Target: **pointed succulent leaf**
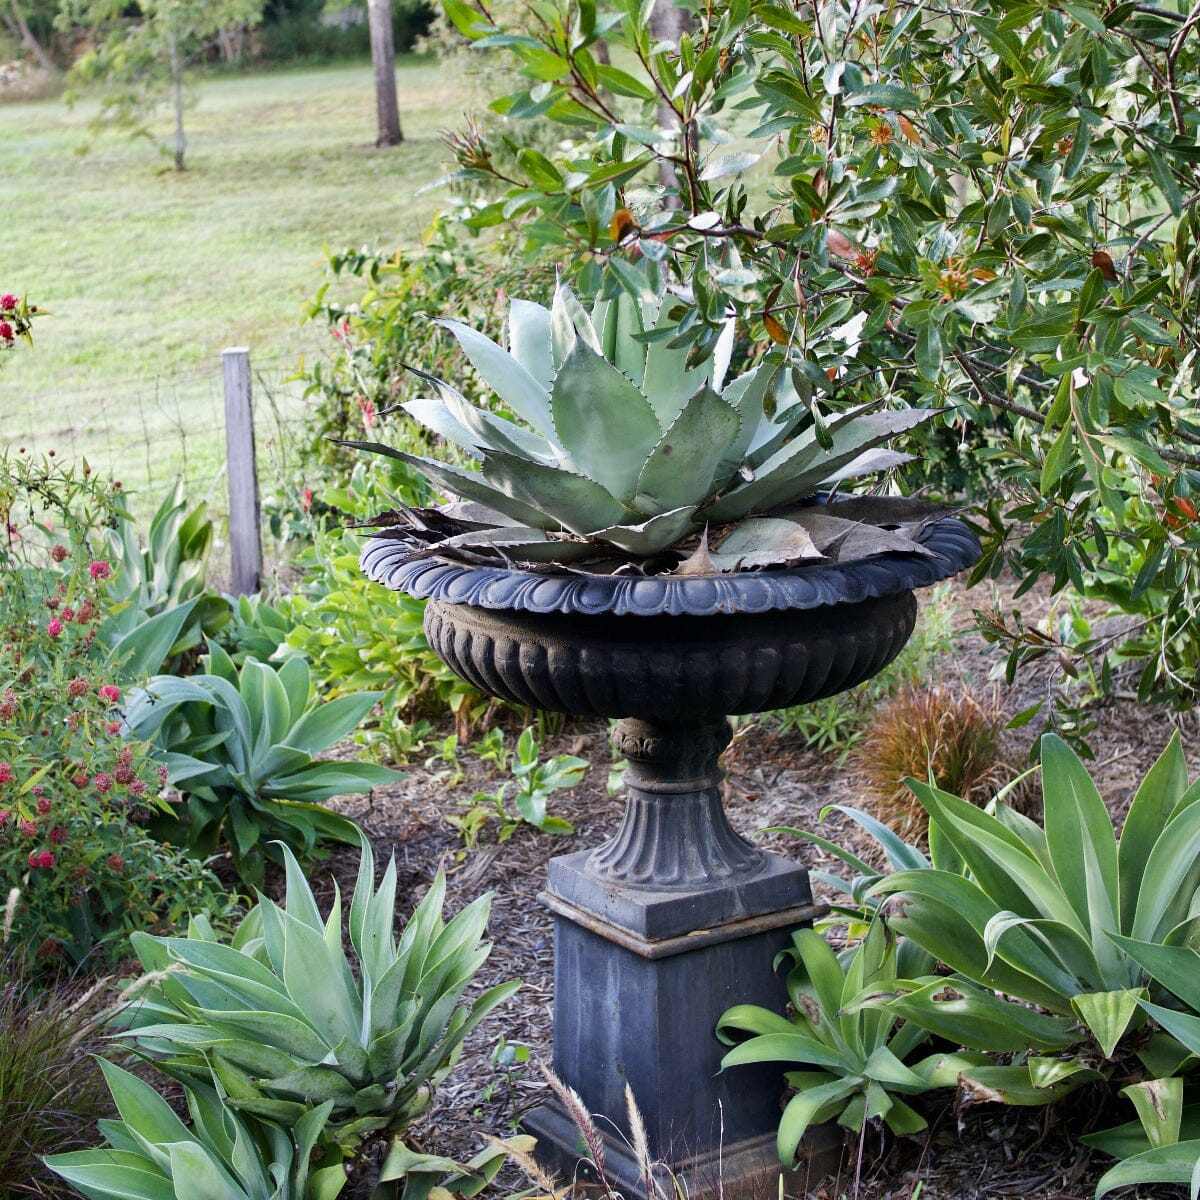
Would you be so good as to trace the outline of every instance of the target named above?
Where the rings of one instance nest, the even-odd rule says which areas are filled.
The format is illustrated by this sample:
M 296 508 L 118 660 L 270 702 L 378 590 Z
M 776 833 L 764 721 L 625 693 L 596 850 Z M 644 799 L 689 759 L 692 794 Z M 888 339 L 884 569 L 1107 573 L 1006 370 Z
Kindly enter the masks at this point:
M 720 461 L 714 474 L 714 486 L 724 488 L 744 461 L 752 440 L 762 421 L 765 398 L 780 368 L 773 364 L 761 363 L 740 376 L 720 392 L 722 399 L 737 411 L 740 419 L 738 434 Z
M 450 330 L 482 378 L 515 414 L 550 440 L 554 440 L 548 390 L 521 363 L 501 347 L 479 332 L 457 321 L 442 318 L 438 323 Z
M 487 448 L 501 449 L 542 462 L 557 464 L 562 457 L 557 447 L 540 432 L 531 432 L 502 417 L 475 406 L 457 391 L 433 377 L 410 367 L 410 371 L 424 378 L 438 389 L 440 401 L 448 414 L 439 418 L 445 423 L 464 431 L 469 441 L 465 448 L 476 451 Z M 423 402 L 416 401 L 401 405 L 417 419 L 434 428 L 409 406 Z M 443 433 L 450 440 L 455 440 L 450 433 Z
M 508 494 L 488 481 L 478 472 L 470 471 L 436 460 L 395 450 L 391 447 L 383 447 L 382 452 L 414 467 L 445 492 L 465 500 L 474 501 L 502 513 L 518 523 L 539 528 L 554 528 L 558 522 L 530 504 Z M 347 446 L 370 449 L 376 448 L 378 444 L 343 442 Z
M 1118 865 L 1120 896 L 1120 929 L 1129 930 L 1132 926 L 1147 862 L 1151 851 L 1188 787 L 1188 769 L 1177 730 L 1160 756 L 1137 789 L 1122 830 L 1118 851 Z
M 631 554 L 648 557 L 658 554 L 669 548 L 695 528 L 695 505 L 689 505 L 678 509 L 662 513 L 638 524 L 616 524 L 592 532 L 595 540 L 607 542 Z
M 448 407 L 440 398 L 424 397 L 403 403 L 400 407 L 413 419 L 421 425 L 446 441 L 466 451 L 474 458 L 479 457 L 480 439 L 451 413 Z
M 740 418 L 737 412 L 710 388 L 704 387 L 688 399 L 679 415 L 662 436 L 642 468 L 636 487 L 635 508 L 648 516 L 689 505 L 697 505 L 709 494 L 718 466 L 739 434 Z
M 828 487 L 849 479 L 855 479 L 896 468 L 914 460 L 915 456 L 905 453 L 884 448 L 876 448 L 864 452 L 837 470 L 827 475 L 821 480 L 821 484 Z
M 847 413 L 831 419 L 827 426 L 832 443 L 829 448 L 821 447 L 815 429 L 807 430 L 793 439 L 759 467 L 752 481 L 735 488 L 712 506 L 709 515 L 713 521 L 735 520 L 753 511 L 759 511 L 812 494 L 830 476 L 855 459 L 865 450 L 929 419 L 934 410 L 902 410 L 856 415 L 852 421 Z
M 510 305 L 508 327 L 509 350 L 511 354 L 548 393 L 552 385 L 554 370 L 551 348 L 551 315 L 549 310 L 542 305 L 521 299 L 513 299 Z
M 581 342 L 598 354 L 602 353 L 601 344 L 588 314 L 570 288 L 560 282 L 555 291 L 551 308 L 551 344 L 554 368 L 558 371 L 577 344 Z
M 622 290 L 614 299 L 597 301 L 592 314 L 593 323 L 600 341 L 602 354 L 641 390 L 643 384 L 647 346 L 636 339 L 644 330 L 641 306 L 635 298 Z
M 547 537 L 541 530 L 518 526 L 505 526 L 497 529 L 471 531 L 447 539 L 435 545 L 436 550 L 460 549 L 482 553 L 497 553 L 505 559 L 517 562 L 538 563 L 568 563 L 594 557 L 597 550 L 592 543 L 580 540 Z
M 561 365 L 554 383 L 551 400 L 554 425 L 559 443 L 578 470 L 626 505 L 633 500 L 641 470 L 663 435 L 656 416 L 639 389 L 616 368 L 585 344 L 577 342 Z
M 620 523 L 629 516 L 630 510 L 600 483 L 579 474 L 537 464 L 500 452 L 486 452 L 484 458 L 485 470 L 504 498 L 515 500 L 520 507 L 538 515 L 536 519 L 523 522 L 536 528 L 551 529 L 564 528 L 576 534 L 587 535 L 598 529 Z

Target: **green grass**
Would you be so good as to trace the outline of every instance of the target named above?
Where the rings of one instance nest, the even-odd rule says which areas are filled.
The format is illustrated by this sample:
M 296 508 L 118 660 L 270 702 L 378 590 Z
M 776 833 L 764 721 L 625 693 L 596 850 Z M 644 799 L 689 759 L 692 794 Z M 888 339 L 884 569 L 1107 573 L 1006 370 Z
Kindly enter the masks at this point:
M 10 353 L 0 379 L 0 434 L 6 442 L 87 454 L 95 467 L 118 471 L 127 487 L 161 490 L 170 474 L 186 466 L 189 479 L 215 472 L 221 460 L 220 351 L 227 346 L 248 345 L 254 365 L 276 382 L 287 376 L 303 352 L 320 351 L 322 331 L 301 323 L 302 306 L 323 279 L 323 245 L 414 245 L 445 194 L 418 190 L 441 176 L 446 155 L 437 130 L 457 121 L 467 101 L 435 60 L 413 58 L 399 64 L 398 81 L 405 144 L 390 150 L 375 150 L 374 94 L 369 64 L 207 79 L 199 88 L 199 103 L 187 113 L 188 172 L 176 174 L 151 140 L 88 132 L 95 105 L 83 102 L 72 110 L 56 99 L 0 106 L 0 202 L 8 251 L 0 262 L 0 290 L 22 293 L 53 314 L 35 324 L 35 346 Z M 170 128 L 165 110 L 154 133 L 165 140 Z

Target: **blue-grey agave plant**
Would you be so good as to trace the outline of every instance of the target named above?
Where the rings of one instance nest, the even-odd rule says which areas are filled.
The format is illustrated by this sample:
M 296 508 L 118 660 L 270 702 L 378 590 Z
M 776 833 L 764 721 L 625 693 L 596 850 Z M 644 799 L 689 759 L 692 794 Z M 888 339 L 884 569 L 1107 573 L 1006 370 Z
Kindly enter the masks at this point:
M 407 524 L 438 553 L 470 560 L 489 557 L 528 563 L 563 563 L 592 558 L 652 559 L 703 530 L 744 523 L 702 560 L 705 570 L 777 565 L 817 557 L 849 534 L 825 514 L 814 521 L 786 509 L 845 479 L 889 468 L 907 459 L 880 444 L 929 418 L 929 411 L 890 411 L 864 405 L 799 428 L 811 411 L 790 388 L 778 364 L 764 362 L 727 381 L 733 341 L 732 322 L 698 362 L 689 361 L 691 347 L 676 344 L 669 297 L 601 299 L 589 314 L 567 286 L 559 284 L 550 309 L 521 299 L 510 304 L 507 350 L 459 321 L 443 320 L 474 367 L 517 420 L 475 407 L 449 385 L 419 372 L 434 394 L 401 405 L 409 415 L 480 462 L 478 472 L 374 442 L 346 443 L 401 459 L 418 469 L 445 492 L 469 502 L 452 519 L 424 526 L 420 514 L 406 513 Z M 902 538 L 879 548 L 920 550 Z M 744 522 L 758 514 L 775 514 L 771 519 Z

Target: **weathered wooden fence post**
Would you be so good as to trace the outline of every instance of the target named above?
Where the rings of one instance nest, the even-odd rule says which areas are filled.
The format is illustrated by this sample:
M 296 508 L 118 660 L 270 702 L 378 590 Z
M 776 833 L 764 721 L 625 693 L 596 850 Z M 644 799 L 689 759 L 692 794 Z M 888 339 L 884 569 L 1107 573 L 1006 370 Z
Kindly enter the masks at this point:
M 232 593 L 237 595 L 259 591 L 262 571 L 259 498 L 256 463 L 249 355 L 248 348 L 228 348 L 222 353 L 225 398 L 229 503 L 229 532 L 231 555 Z

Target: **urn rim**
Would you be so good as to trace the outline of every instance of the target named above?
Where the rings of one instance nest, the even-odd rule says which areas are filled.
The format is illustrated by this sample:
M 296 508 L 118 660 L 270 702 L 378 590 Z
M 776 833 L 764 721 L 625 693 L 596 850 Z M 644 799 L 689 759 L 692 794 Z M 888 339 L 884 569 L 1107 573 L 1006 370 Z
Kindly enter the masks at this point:
M 371 580 L 414 597 L 493 610 L 587 615 L 694 616 L 811 609 L 889 596 L 938 583 L 975 564 L 982 554 L 978 538 L 962 520 L 944 517 L 930 523 L 913 537 L 930 555 L 890 552 L 846 563 L 826 563 L 776 570 L 747 571 L 711 576 L 671 576 L 597 575 L 571 571 L 543 572 L 498 566 L 465 564 L 434 557 L 413 557 L 411 545 L 396 536 L 378 535 L 368 539 L 360 558 L 361 569 Z

